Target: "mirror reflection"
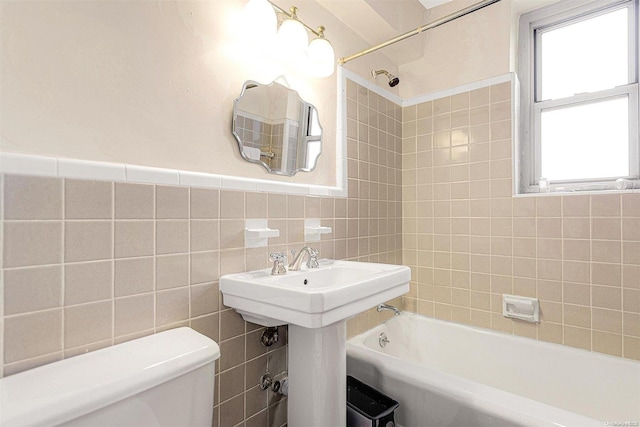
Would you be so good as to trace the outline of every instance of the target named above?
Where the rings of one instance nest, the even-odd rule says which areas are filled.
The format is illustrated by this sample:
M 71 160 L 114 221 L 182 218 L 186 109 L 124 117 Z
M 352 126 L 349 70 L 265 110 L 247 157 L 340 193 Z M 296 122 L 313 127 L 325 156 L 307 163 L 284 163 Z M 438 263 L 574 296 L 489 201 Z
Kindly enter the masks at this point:
M 241 155 L 247 161 L 261 164 L 271 173 L 292 176 L 299 171 L 312 171 L 316 166 L 317 160 L 321 152 L 322 130 L 319 120 L 317 110 L 313 105 L 302 100 L 296 91 L 275 82 L 265 85 L 252 81 L 246 81 L 243 86 L 241 94 L 234 102 L 232 130 L 238 143 Z

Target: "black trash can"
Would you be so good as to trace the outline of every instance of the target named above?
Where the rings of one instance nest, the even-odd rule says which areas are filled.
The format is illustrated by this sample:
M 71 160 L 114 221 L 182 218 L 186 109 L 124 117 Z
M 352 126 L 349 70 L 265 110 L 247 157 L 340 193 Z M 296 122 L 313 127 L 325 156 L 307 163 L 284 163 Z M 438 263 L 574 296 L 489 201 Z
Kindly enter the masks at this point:
M 394 411 L 400 404 L 396 401 L 351 376 L 347 376 L 347 427 L 395 427 Z

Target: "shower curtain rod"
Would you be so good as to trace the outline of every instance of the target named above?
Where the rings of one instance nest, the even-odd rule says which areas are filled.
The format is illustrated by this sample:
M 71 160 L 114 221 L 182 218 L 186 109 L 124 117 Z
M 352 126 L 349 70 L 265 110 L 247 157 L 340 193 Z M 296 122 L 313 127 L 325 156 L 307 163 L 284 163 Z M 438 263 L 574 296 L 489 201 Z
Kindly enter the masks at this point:
M 400 35 L 375 46 L 369 48 L 350 56 L 341 58 L 338 62 L 341 65 L 365 55 L 413 36 L 421 33 L 425 31 L 439 26 L 491 5 L 500 1 L 501 0 L 483 0 L 458 11 L 454 12 L 428 24 L 426 24 L 406 33 Z

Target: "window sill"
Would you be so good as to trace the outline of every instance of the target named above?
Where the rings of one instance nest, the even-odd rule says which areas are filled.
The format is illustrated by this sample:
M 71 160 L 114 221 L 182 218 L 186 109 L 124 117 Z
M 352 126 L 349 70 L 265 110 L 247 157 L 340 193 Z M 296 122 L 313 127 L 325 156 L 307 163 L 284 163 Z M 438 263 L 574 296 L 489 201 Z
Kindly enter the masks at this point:
M 538 192 L 522 193 L 514 194 L 513 197 L 520 198 L 534 197 L 557 196 L 587 195 L 620 194 L 625 194 L 640 193 L 640 189 L 629 189 L 625 190 L 611 189 L 603 189 L 601 190 L 566 190 L 546 192 L 542 193 Z

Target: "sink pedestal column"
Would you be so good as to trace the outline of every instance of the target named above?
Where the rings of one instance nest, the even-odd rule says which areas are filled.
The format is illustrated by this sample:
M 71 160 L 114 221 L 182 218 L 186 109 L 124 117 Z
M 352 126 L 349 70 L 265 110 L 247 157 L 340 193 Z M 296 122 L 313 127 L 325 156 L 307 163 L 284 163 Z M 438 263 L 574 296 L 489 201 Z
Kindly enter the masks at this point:
M 289 324 L 288 329 L 288 379 L 289 383 L 288 404 L 288 426 L 293 427 L 344 427 L 346 423 L 346 321 L 339 322 L 320 328 L 311 329 Z

